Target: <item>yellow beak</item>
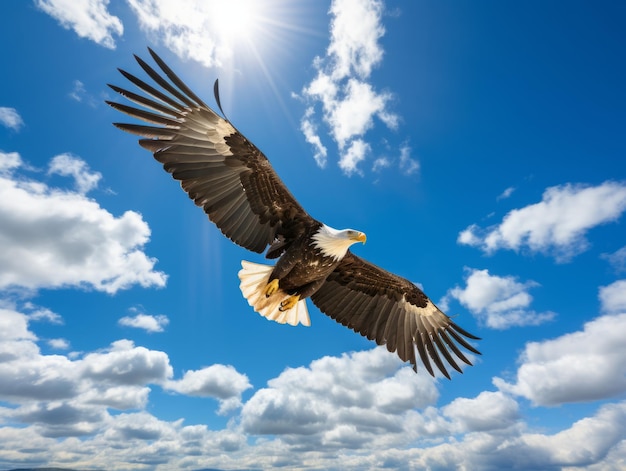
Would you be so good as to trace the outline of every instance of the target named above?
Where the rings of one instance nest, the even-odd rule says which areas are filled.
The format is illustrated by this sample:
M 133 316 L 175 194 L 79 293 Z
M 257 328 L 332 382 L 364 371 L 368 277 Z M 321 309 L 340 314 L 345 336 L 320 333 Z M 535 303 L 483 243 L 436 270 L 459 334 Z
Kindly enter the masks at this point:
M 356 238 L 356 240 L 365 244 L 366 240 L 366 234 L 361 232 L 359 232 Z

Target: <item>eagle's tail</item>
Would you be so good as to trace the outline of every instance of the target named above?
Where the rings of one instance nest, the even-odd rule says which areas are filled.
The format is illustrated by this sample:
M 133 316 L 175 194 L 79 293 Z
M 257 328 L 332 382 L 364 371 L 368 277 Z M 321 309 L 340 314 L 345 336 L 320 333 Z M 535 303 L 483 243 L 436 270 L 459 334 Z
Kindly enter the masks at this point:
M 295 306 L 288 310 L 284 311 L 279 310 L 281 302 L 290 297 L 287 293 L 280 289 L 268 297 L 263 293 L 269 281 L 273 266 L 258 264 L 246 261 L 242 261 L 242 268 L 239 272 L 240 284 L 240 288 L 244 296 L 255 311 L 268 319 L 282 324 L 286 323 L 294 326 L 300 323 L 306 326 L 310 326 L 310 320 L 305 300 L 303 299 L 297 302 Z

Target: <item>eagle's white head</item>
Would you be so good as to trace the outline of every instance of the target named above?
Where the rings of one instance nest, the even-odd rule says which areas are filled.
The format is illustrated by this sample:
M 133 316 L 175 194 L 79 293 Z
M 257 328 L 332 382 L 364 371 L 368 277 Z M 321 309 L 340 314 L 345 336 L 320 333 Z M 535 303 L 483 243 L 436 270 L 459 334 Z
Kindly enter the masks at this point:
M 312 237 L 312 245 L 319 249 L 324 256 L 332 257 L 336 260 L 342 259 L 351 245 L 358 242 L 366 243 L 366 235 L 362 232 L 351 229 L 338 230 L 323 224 Z

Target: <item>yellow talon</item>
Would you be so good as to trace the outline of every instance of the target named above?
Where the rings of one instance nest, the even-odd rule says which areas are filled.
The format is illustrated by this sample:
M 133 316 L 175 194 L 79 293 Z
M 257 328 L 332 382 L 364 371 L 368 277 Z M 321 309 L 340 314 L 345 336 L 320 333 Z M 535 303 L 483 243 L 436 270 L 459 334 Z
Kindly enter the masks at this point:
M 269 297 L 277 291 L 279 287 L 279 280 L 277 279 L 273 279 L 272 281 L 268 283 L 264 290 L 265 297 Z
M 293 295 L 281 302 L 280 309 L 278 310 L 282 312 L 287 311 L 294 307 L 298 302 L 300 300 L 300 296 L 298 293 L 297 295 Z

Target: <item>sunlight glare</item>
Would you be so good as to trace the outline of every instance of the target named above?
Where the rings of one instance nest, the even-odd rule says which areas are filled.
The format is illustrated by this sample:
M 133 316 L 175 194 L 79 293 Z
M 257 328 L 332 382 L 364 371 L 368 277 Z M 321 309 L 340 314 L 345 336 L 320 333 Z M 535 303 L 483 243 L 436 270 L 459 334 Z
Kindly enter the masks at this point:
M 214 10 L 214 22 L 219 30 L 221 36 L 231 42 L 236 42 L 240 40 L 251 41 L 255 41 L 254 34 L 258 29 L 258 20 L 262 17 L 263 9 L 259 7 L 265 3 L 257 0 L 229 0 L 221 3 L 220 8 Z

